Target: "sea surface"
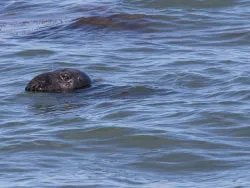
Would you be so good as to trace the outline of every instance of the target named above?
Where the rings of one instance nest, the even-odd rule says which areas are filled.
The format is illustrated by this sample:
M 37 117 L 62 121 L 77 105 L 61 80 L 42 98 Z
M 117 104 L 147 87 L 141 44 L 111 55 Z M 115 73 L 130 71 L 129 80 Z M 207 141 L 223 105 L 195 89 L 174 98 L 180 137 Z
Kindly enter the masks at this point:
M 177 188 L 196 187 L 241 188 L 250 186 L 250 1 L 244 0 L 80 0 L 39 0 L 35 1 L 21 0 L 1 1 L 0 0 L 0 187 L 9 188 L 42 187 L 107 187 Z M 37 93 L 25 92 L 24 87 L 37 74 L 62 68 L 75 68 L 86 72 L 93 81 L 92 87 L 69 93 Z

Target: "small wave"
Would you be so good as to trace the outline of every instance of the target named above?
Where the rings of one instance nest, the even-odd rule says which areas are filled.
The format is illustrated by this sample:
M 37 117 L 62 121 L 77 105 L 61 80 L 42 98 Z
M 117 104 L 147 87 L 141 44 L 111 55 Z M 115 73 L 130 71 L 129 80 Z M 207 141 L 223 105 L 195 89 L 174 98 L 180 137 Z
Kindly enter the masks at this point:
M 4 10 L 7 12 L 11 12 L 15 13 L 17 11 L 23 11 L 29 9 L 33 8 L 31 9 L 33 9 L 37 7 L 39 7 L 42 5 L 39 3 L 35 4 L 33 3 L 21 1 L 17 2 L 9 3 L 9 4 L 5 6 Z
M 0 29 L 6 33 L 10 33 L 14 36 L 27 38 L 31 39 L 42 38 L 55 38 L 66 37 L 71 30 L 75 29 L 88 32 L 95 30 L 104 29 L 109 29 L 110 31 L 125 30 L 136 31 L 150 30 L 150 25 L 151 21 L 150 20 L 152 16 L 148 15 L 138 14 L 129 14 L 119 13 L 121 14 L 116 14 L 104 16 L 94 16 L 74 18 L 73 15 L 71 18 L 65 17 L 65 18 L 37 20 L 31 20 L 19 22 L 6 22 L 0 23 Z
M 127 30 L 138 29 L 142 29 L 146 27 L 147 21 L 146 21 L 149 17 L 148 15 L 138 14 L 124 14 L 120 13 L 122 14 L 116 14 L 109 16 L 101 16 L 81 17 L 73 20 L 73 22 L 66 27 L 69 28 L 83 28 L 89 26 L 100 26 L 98 27 L 103 28 L 122 29 Z
M 56 132 L 57 136 L 64 139 L 69 140 L 105 140 L 107 139 L 108 140 L 125 136 L 126 135 L 133 134 L 131 133 L 135 132 L 135 129 L 119 127 L 96 127 L 98 128 L 94 128 L 87 130 L 81 130 L 75 129 L 77 130 L 72 129 L 64 131 Z
M 204 74 L 188 72 L 186 73 L 181 73 L 177 75 L 176 76 L 176 83 L 177 87 L 185 88 L 189 88 L 190 89 L 195 88 L 197 89 L 207 87 L 212 85 L 217 82 L 216 80 Z
M 159 95 L 163 93 L 171 93 L 171 91 L 167 91 L 164 89 L 156 88 L 149 86 L 138 85 L 132 86 L 126 85 L 128 86 L 122 86 L 108 85 L 95 83 L 97 84 L 93 86 L 86 95 L 87 97 L 94 98 L 104 98 L 121 99 L 140 98 L 145 98 L 149 97 L 153 95 Z
M 24 50 L 16 53 L 17 56 L 23 56 L 21 57 L 32 56 L 46 56 L 54 54 L 56 52 L 49 50 L 37 49 L 34 49 L 30 50 Z
M 138 5 L 145 8 L 159 8 L 163 9 L 171 7 L 183 7 L 202 8 L 214 8 L 229 7 L 234 5 L 238 2 L 237 1 L 231 0 L 223 0 L 219 1 L 215 0 L 176 0 L 167 0 L 169 1 L 163 0 L 140 0 L 136 2 L 136 5 Z M 134 6 L 134 1 L 133 4 Z
M 13 141 L 12 139 L 12 143 L 8 143 L 6 146 L 2 147 L 1 146 L 1 150 L 6 152 L 15 151 L 15 152 L 22 151 L 34 151 L 49 150 L 54 149 L 65 148 L 69 146 L 69 144 L 66 144 L 66 143 L 54 140 L 37 140 L 30 138 L 30 141 L 26 141 L 29 139 L 27 138 L 26 138 L 22 140 L 22 138 L 18 138 L 21 140 L 17 141 Z
M 131 87 L 126 87 L 122 89 L 119 93 L 113 96 L 114 97 L 118 98 L 129 97 L 141 97 L 139 96 L 143 97 L 143 96 L 145 97 L 151 95 L 153 95 L 157 93 L 157 89 L 155 89 L 145 86 L 133 86 Z

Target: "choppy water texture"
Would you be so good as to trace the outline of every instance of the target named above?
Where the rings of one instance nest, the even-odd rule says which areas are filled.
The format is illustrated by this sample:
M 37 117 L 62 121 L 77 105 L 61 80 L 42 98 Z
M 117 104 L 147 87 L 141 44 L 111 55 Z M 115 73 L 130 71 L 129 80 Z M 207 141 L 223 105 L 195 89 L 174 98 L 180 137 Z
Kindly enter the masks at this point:
M 1 187 L 153 187 L 248 187 L 250 183 L 250 117 L 249 41 L 250 37 L 250 2 L 243 0 L 163 0 L 65 1 L 13 1 L 0 1 L 0 98 L 0 177 Z M 48 71 L 66 67 L 79 69 L 86 72 L 93 80 L 93 87 L 72 93 L 55 94 L 49 93 L 29 93 L 24 91 L 25 85 L 37 74 Z

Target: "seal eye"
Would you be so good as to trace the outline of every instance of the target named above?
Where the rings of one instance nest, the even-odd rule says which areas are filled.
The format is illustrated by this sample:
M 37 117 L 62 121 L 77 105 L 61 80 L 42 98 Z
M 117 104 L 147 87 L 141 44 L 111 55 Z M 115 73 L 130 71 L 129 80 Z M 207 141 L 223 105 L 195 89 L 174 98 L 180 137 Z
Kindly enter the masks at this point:
M 66 74 L 62 74 L 61 77 L 63 81 L 69 81 L 70 79 L 70 77 Z

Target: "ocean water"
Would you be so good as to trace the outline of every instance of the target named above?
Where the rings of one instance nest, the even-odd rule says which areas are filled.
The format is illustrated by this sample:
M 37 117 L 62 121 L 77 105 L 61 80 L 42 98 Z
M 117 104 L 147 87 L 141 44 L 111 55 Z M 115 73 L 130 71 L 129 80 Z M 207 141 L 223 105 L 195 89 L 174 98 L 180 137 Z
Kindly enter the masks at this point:
M 78 1 L 66 0 L 24 1 L 0 1 L 0 151 L 0 187 L 148 187 L 249 187 L 250 183 L 250 59 L 250 24 L 249 20 L 250 2 L 245 0 L 128 0 Z M 91 77 L 93 84 L 91 88 L 80 90 L 74 93 L 32 93 L 23 91 L 26 85 L 35 75 L 45 72 L 55 70 L 60 68 L 75 68 L 84 71 Z

